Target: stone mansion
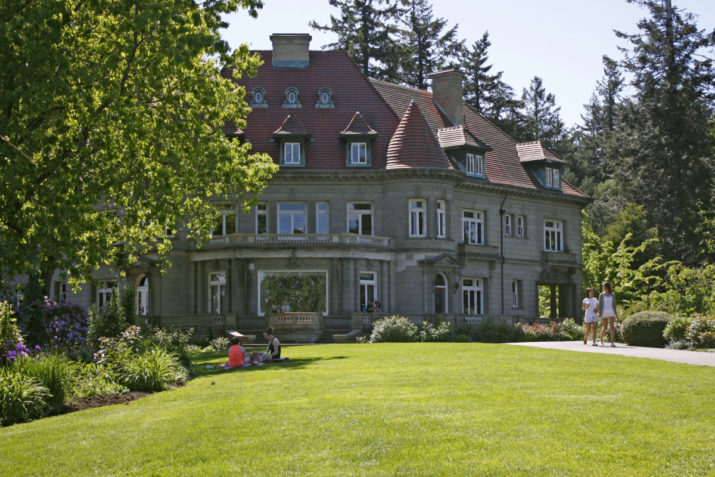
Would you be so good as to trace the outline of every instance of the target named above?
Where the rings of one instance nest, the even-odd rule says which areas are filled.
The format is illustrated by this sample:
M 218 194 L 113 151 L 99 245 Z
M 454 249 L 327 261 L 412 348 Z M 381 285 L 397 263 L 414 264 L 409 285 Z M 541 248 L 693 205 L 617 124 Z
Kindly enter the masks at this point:
M 308 34 L 274 34 L 272 51 L 259 51 L 264 62 L 255 77 L 238 79 L 252 108 L 245 131 L 229 125 L 224 131 L 236 141 L 250 141 L 254 152 L 268 153 L 281 168 L 264 190 L 257 205 L 247 213 L 236 203 L 217 203 L 222 213 L 211 240 L 200 248 L 177 232 L 170 258 L 172 265 L 164 274 L 147 262 L 133 265 L 126 280 L 135 288 L 138 313 L 155 317 L 164 325 L 194 326 L 203 334 L 230 328 L 252 333 L 268 323 L 327 332 L 360 328 L 369 302 L 379 302 L 382 313 L 404 315 L 417 322 L 439 316 L 459 323 L 493 315 L 526 321 L 538 317 L 538 287 L 547 286 L 551 293 L 551 316 L 581 316 L 581 209 L 590 199 L 561 178 L 566 161 L 536 142 L 518 143 L 463 102 L 462 74 L 452 69 L 431 74 L 432 92 L 366 78 L 344 51 L 310 51 Z M 119 284 L 118 274 L 104 268 L 95 273 L 96 282 L 73 297 L 59 278 L 53 285 L 54 298 L 102 307 Z

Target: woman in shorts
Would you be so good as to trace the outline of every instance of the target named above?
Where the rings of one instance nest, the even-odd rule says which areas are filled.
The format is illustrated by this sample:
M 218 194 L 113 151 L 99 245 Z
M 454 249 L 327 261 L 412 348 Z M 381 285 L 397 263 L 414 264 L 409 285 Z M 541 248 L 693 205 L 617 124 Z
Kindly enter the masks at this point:
M 603 282 L 603 292 L 599 295 L 598 304 L 598 312 L 599 316 L 603 321 L 603 325 L 601 333 L 601 346 L 605 346 L 603 340 L 606 328 L 610 328 L 611 347 L 615 347 L 615 323 L 618 319 L 617 312 L 617 304 L 615 295 L 609 282 Z
M 584 321 L 586 328 L 584 338 L 584 345 L 587 344 L 589 334 L 592 334 L 592 345 L 597 347 L 596 340 L 597 329 L 599 320 L 598 313 L 598 301 L 594 296 L 594 290 L 591 288 L 586 289 L 587 297 L 583 299 L 582 306 L 582 310 L 585 312 Z

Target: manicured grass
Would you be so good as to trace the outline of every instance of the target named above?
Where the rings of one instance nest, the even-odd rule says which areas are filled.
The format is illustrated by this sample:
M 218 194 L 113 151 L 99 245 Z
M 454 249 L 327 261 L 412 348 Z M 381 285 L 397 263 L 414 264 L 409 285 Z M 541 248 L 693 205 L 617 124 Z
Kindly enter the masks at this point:
M 94 409 L 0 429 L 0 475 L 301 475 L 532 475 L 536 474 L 597 475 L 711 475 L 715 474 L 715 369 L 652 360 L 497 345 L 469 344 L 417 344 L 329 345 L 283 349 L 291 362 L 230 371 L 204 369 L 206 364 L 225 361 L 219 353 L 199 355 L 195 368 L 199 376 L 180 389 L 159 393 L 125 405 Z

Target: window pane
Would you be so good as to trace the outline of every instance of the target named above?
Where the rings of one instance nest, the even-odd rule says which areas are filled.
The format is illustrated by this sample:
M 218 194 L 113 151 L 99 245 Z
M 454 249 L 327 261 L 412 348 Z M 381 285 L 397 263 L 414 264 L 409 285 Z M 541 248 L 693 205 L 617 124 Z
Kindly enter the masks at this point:
M 360 233 L 359 224 L 360 223 L 359 219 L 360 215 L 349 215 L 348 218 L 348 232 L 351 233 L 358 234 Z
M 362 226 L 361 233 L 364 235 L 371 235 L 372 233 L 372 222 L 371 215 L 366 214 L 362 216 Z
M 328 230 L 328 218 L 327 214 L 319 214 L 317 218 L 316 231 L 316 233 L 321 234 L 325 234 L 329 233 Z
M 292 233 L 291 216 L 289 215 L 281 214 L 278 218 L 278 234 L 288 234 Z
M 297 214 L 293 216 L 293 233 L 302 234 L 306 233 L 307 219 L 305 215 L 297 215 Z

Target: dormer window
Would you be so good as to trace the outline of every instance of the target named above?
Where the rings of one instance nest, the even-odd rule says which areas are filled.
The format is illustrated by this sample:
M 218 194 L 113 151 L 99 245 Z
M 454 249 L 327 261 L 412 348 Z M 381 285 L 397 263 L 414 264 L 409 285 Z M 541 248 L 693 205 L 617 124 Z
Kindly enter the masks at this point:
M 285 142 L 283 150 L 283 159 L 282 164 L 287 165 L 301 165 L 301 143 L 297 142 Z
M 373 143 L 378 133 L 372 129 L 359 112 L 356 112 L 349 124 L 340 134 L 341 140 L 345 142 L 346 165 L 349 167 L 369 167 L 372 165 L 371 160 L 371 151 Z
M 350 164 L 353 165 L 366 165 L 368 161 L 367 160 L 367 143 L 363 142 L 358 142 L 356 143 L 351 143 Z
M 332 100 L 332 91 L 328 88 L 321 88 L 318 92 L 318 96 L 317 101 L 315 104 L 315 108 L 334 108 L 334 104 Z
M 250 105 L 254 108 L 265 108 L 269 106 L 266 100 L 265 90 L 261 87 L 257 87 L 252 89 L 251 94 L 251 100 Z
M 546 166 L 545 169 L 545 186 L 549 188 L 557 189 L 561 189 L 560 173 L 559 169 L 554 167 Z
M 299 92 L 297 88 L 291 87 L 285 90 L 285 99 L 282 105 L 285 108 L 301 108 L 302 106 L 299 99 Z
M 283 122 L 280 128 L 273 133 L 274 140 L 278 142 L 279 146 L 280 162 L 280 166 L 297 167 L 305 167 L 306 153 L 305 148 L 310 139 L 310 134 L 293 114 L 290 114 Z
M 467 152 L 465 160 L 465 173 L 470 176 L 480 177 L 484 177 L 484 156 L 480 154 L 468 153 Z

